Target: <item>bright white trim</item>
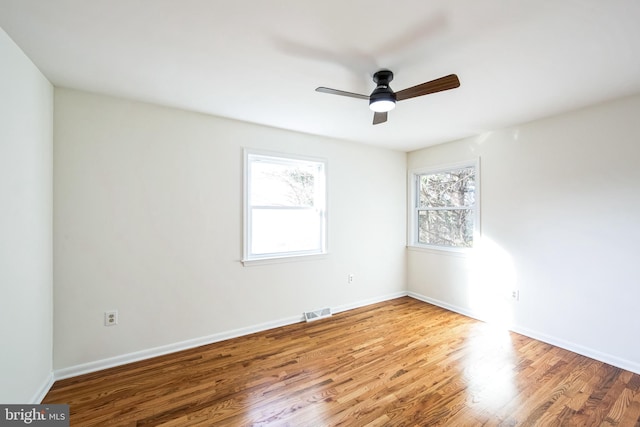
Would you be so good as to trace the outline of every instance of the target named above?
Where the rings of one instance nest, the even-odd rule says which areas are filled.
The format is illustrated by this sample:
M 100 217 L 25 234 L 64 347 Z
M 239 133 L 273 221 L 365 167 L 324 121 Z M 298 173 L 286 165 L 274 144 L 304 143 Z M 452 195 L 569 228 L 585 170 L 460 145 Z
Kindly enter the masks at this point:
M 206 336 L 122 355 L 60 369 L 54 371 L 52 379 L 59 380 L 123 365 L 147 359 L 222 341 L 297 323 L 305 321 L 302 313 L 298 316 L 293 316 L 274 321 Z M 405 290 L 394 293 L 331 308 L 333 314 L 401 297 L 407 295 Z M 51 386 L 50 384 L 42 396 L 42 399 Z
M 407 250 L 417 252 L 430 253 L 440 255 L 447 255 L 464 258 L 473 253 L 474 248 L 460 248 L 442 247 L 427 245 L 407 245 Z
M 54 372 L 50 372 L 46 379 L 38 390 L 34 395 L 29 403 L 32 404 L 40 404 L 53 385 L 55 381 Z
M 640 375 L 640 363 L 635 362 L 608 354 L 568 341 L 515 325 L 511 330 L 516 333 L 544 342 L 605 363 Z
M 563 339 L 515 325 L 511 325 L 508 329 L 513 332 L 535 339 L 592 359 L 638 374 L 640 374 L 640 363 L 624 359 L 583 346 Z M 472 311 L 435 299 L 413 292 L 408 292 L 408 296 L 415 299 L 438 306 L 443 308 L 481 321 L 486 320 Z
M 328 162 L 327 158 L 300 155 L 294 154 L 244 148 L 243 151 L 243 244 L 242 263 L 247 266 L 251 264 L 255 265 L 259 265 L 258 261 L 266 261 L 261 264 L 267 264 L 274 263 L 274 259 L 282 259 L 284 263 L 293 258 L 304 256 L 309 256 L 326 255 L 328 251 L 328 196 L 327 192 L 328 182 Z M 320 250 L 306 251 L 299 251 L 259 255 L 250 255 L 249 249 L 252 231 L 250 225 L 251 224 L 249 199 L 251 178 L 250 173 L 250 156 L 261 156 L 273 158 L 273 163 L 294 164 L 298 161 L 304 161 L 317 163 L 321 163 L 323 167 L 324 182 L 321 190 L 321 226 L 320 235 L 321 246 Z
M 455 305 L 452 305 L 443 301 L 439 300 L 429 297 L 410 291 L 406 294 L 410 297 L 448 310 L 480 321 L 485 321 L 487 320 L 471 311 Z
M 474 248 L 463 248 L 421 244 L 417 243 L 417 239 L 416 194 L 416 176 L 423 174 L 431 174 L 469 167 L 474 167 L 476 172 L 475 204 L 474 207 L 474 244 L 479 241 L 481 234 L 481 177 L 480 156 L 473 159 L 452 163 L 434 166 L 415 168 L 408 171 L 408 194 L 407 198 L 408 202 L 407 243 L 407 247 L 411 248 L 435 251 L 440 252 L 451 252 L 468 253 Z
M 253 266 L 275 264 L 286 263 L 291 262 L 312 261 L 323 260 L 328 258 L 328 252 L 320 254 L 305 254 L 285 256 L 280 256 L 268 258 L 264 258 L 245 260 L 246 259 L 240 260 L 244 266 Z
M 408 295 L 406 291 L 400 291 L 381 296 L 359 301 L 339 306 L 332 308 L 332 313 L 335 314 L 346 311 L 367 306 L 370 305 L 390 300 L 406 296 Z
M 60 369 L 54 371 L 55 380 L 63 379 L 122 365 L 197 347 L 239 337 L 246 335 L 296 323 L 303 321 L 303 314 L 278 320 L 210 335 L 157 347 L 130 353 L 96 361 L 82 364 Z
M 197 347 L 213 343 L 304 321 L 304 316 L 300 315 L 229 331 L 149 349 L 55 370 L 32 399 L 32 403 L 40 403 L 55 381 L 151 358 Z M 517 326 L 513 326 L 509 329 L 514 332 L 573 352 L 635 373 L 640 374 L 640 364 L 632 361 L 601 352 L 552 336 Z M 334 314 L 406 296 L 455 312 L 480 321 L 485 321 L 482 317 L 470 310 L 410 291 L 399 291 L 393 293 L 335 307 L 331 309 Z

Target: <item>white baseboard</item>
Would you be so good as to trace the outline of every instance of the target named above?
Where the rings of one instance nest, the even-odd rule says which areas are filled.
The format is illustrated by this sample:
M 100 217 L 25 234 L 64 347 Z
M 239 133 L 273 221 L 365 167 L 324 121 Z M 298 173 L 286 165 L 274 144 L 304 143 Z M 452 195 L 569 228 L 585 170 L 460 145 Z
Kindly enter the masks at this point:
M 135 352 L 56 370 L 50 375 L 32 399 L 33 403 L 40 403 L 55 381 L 151 358 L 197 347 L 300 322 L 304 320 L 301 315 L 220 333 Z M 532 338 L 635 373 L 640 374 L 640 364 L 551 336 L 525 328 L 515 326 L 509 329 L 515 332 Z M 395 293 L 343 305 L 332 308 L 333 314 L 405 296 L 420 300 L 475 319 L 483 321 L 481 317 L 469 310 L 413 292 L 400 291 Z
M 640 363 L 635 362 L 602 352 L 556 337 L 515 325 L 513 325 L 508 329 L 514 332 L 564 349 L 601 362 L 638 374 L 640 374 Z M 408 292 L 408 296 L 446 309 L 478 320 L 485 321 L 478 314 L 464 308 L 460 307 L 435 299 L 413 292 Z
M 44 382 L 35 394 L 31 400 L 30 404 L 40 404 L 53 385 L 55 380 L 54 373 L 50 372 L 48 376 Z
M 54 375 L 55 380 L 68 378 L 147 359 L 192 348 L 271 329 L 304 321 L 304 315 L 293 316 L 275 321 L 265 323 L 184 341 L 148 349 L 104 359 L 55 370 Z M 332 313 L 337 313 L 408 295 L 405 290 L 394 293 L 332 308 Z
M 59 380 L 93 372 L 126 364 L 197 347 L 271 329 L 296 323 L 303 321 L 303 316 L 300 315 L 265 323 L 206 336 L 139 351 L 91 362 L 55 370 L 54 373 L 55 380 Z
M 402 297 L 408 295 L 406 291 L 399 291 L 393 293 L 360 301 L 339 306 L 332 308 L 333 314 L 337 313 L 350 310 L 357 308 L 363 307 L 381 302 L 390 300 Z
M 581 345 L 525 328 L 520 327 L 516 325 L 511 330 L 517 333 L 576 353 L 608 364 L 640 375 L 640 363 L 638 363 L 609 354 L 598 351 Z
M 408 292 L 407 295 L 412 298 L 449 310 L 481 321 L 485 321 L 486 320 L 471 311 L 458 306 L 452 305 L 443 301 L 432 298 L 413 292 Z

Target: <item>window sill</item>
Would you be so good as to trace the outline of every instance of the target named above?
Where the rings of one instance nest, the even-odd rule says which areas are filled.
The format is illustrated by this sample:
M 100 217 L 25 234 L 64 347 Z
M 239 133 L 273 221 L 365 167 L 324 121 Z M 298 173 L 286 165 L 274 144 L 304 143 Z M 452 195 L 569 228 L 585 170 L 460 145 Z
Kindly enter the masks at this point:
M 276 264 L 294 262 L 311 261 L 322 260 L 327 258 L 328 253 L 326 252 L 324 253 L 318 254 L 300 255 L 284 256 L 268 258 L 251 259 L 247 260 L 240 260 L 244 267 L 254 266 Z
M 443 247 L 427 246 L 407 245 L 407 250 L 414 252 L 430 253 L 433 254 L 449 256 L 458 257 L 466 257 L 470 256 L 473 252 L 473 248 L 457 248 Z

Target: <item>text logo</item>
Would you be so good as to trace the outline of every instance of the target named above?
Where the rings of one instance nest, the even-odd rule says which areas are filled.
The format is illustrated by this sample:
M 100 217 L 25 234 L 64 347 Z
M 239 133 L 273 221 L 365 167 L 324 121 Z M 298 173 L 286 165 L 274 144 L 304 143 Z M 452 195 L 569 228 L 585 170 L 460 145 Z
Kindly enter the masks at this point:
M 50 427 L 69 427 L 69 405 L 59 404 L 26 405 L 18 404 L 11 404 L 9 405 L 0 405 L 0 427 L 9 426 L 27 426 Z

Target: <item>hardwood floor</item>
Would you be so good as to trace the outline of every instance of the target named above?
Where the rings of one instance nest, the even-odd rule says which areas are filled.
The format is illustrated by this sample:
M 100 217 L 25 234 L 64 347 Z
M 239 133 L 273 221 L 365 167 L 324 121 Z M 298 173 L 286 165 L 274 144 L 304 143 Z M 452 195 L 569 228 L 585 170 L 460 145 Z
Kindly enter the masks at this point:
M 303 426 L 430 426 L 435 425 L 458 426 L 640 426 L 640 376 L 520 335 L 498 330 L 492 326 L 410 298 L 405 297 L 344 313 L 310 323 L 301 323 L 56 382 L 43 403 L 70 403 L 71 426 L 180 426 L 203 425 L 239 426 L 252 425 Z

